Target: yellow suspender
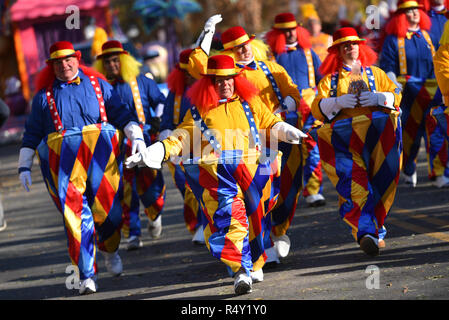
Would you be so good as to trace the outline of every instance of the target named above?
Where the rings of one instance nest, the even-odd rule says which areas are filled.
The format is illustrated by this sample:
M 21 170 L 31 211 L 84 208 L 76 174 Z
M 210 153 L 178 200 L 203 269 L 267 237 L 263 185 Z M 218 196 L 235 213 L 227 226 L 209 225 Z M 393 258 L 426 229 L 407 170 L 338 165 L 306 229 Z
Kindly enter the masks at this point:
M 173 123 L 176 125 L 178 125 L 180 119 L 180 113 L 181 101 L 182 95 L 175 95 L 174 102 L 174 106 Z
M 309 82 L 309 87 L 313 88 L 316 87 L 315 80 L 315 75 L 313 61 L 312 54 L 310 49 L 304 49 L 304 51 L 308 66 Z
M 146 120 L 143 108 L 139 90 L 136 78 L 132 78 L 129 84 L 131 88 L 134 102 L 139 122 L 142 124 L 145 124 Z
M 407 65 L 406 61 L 405 42 L 405 38 L 401 38 L 397 37 L 398 43 L 399 63 L 400 71 L 400 75 L 407 75 Z M 421 30 L 422 33 L 426 41 L 430 47 L 432 55 L 432 58 L 435 54 L 435 50 L 430 37 L 428 33 L 424 30 Z

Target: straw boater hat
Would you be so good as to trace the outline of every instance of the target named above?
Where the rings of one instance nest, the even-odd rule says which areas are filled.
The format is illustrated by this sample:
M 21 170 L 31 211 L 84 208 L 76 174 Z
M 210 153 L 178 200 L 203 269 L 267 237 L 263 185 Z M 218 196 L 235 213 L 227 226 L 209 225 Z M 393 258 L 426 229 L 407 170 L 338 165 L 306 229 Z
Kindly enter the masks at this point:
M 248 35 L 244 29 L 240 26 L 236 26 L 228 29 L 224 32 L 222 33 L 221 38 L 224 50 L 228 50 L 241 45 L 251 42 L 255 37 L 255 35 L 248 36 Z
M 348 27 L 343 27 L 334 32 L 333 37 L 333 42 L 331 46 L 328 49 L 329 52 L 338 46 L 344 43 L 351 42 L 361 43 L 366 41 L 365 39 L 359 38 L 357 32 L 354 28 Z
M 226 55 L 216 55 L 209 58 L 208 60 L 206 73 L 201 74 L 204 76 L 234 76 L 238 75 L 241 71 L 235 67 L 234 59 L 230 56 Z
M 287 12 L 289 13 L 282 13 L 275 16 L 274 25 L 273 24 L 273 29 L 295 29 L 298 25 L 295 16 L 291 13 Z
M 57 59 L 65 58 L 73 56 L 78 58 L 79 61 L 81 57 L 81 52 L 79 51 L 75 51 L 72 43 L 71 43 L 67 41 L 58 41 L 53 44 L 50 48 L 50 57 L 45 61 L 48 63 L 52 62 Z
M 129 54 L 129 52 L 123 49 L 123 45 L 119 41 L 115 40 L 111 40 L 106 42 L 102 45 L 101 52 L 97 57 L 97 59 L 103 58 L 105 56 L 111 54 Z

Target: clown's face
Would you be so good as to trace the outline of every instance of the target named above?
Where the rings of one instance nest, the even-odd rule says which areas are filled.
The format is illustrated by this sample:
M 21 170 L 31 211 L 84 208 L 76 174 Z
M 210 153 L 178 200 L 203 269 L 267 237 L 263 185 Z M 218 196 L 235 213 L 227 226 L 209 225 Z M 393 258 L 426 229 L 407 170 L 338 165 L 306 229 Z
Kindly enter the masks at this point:
M 297 32 L 296 28 L 292 29 L 283 29 L 284 34 L 286 38 L 286 43 L 288 44 L 292 44 L 296 42 L 297 42 L 298 38 L 297 36 Z
M 412 8 L 405 10 L 405 15 L 410 27 L 416 27 L 417 23 L 418 25 L 420 21 L 420 13 L 418 8 Z
M 359 55 L 359 44 L 355 42 L 348 42 L 341 44 L 339 47 L 339 52 L 340 56 L 345 64 L 349 65 L 353 65 L 351 64 L 358 59 Z
M 53 70 L 55 74 L 56 78 L 57 78 L 62 81 L 68 81 L 74 79 L 74 78 L 78 72 L 79 64 L 79 60 L 75 57 L 68 57 L 64 58 L 56 59 L 56 60 L 52 62 Z
M 111 79 L 116 78 L 120 76 L 121 67 L 120 60 L 120 55 L 118 54 L 112 54 L 114 55 L 109 55 L 104 57 L 103 60 L 103 66 L 106 73 L 106 78 Z
M 234 92 L 234 78 L 230 76 L 216 76 L 215 79 L 214 83 L 215 89 L 220 99 L 225 99 L 230 98 L 233 96 Z
M 241 45 L 233 48 L 232 50 L 235 56 L 235 60 L 241 62 L 251 62 L 253 59 L 253 54 L 251 46 L 249 42 L 246 43 Z

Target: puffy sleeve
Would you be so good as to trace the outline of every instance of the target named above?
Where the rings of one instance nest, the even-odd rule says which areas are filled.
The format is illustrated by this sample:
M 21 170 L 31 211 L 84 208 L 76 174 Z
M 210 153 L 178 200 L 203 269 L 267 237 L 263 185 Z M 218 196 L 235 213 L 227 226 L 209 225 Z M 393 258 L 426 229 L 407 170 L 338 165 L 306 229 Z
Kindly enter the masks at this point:
M 183 150 L 188 147 L 189 149 L 189 153 L 192 147 L 193 139 L 193 130 L 195 125 L 190 110 L 188 110 L 185 115 L 182 122 L 178 126 L 172 133 L 172 134 L 161 142 L 164 144 L 165 150 L 165 154 L 164 161 L 166 161 L 172 156 L 180 155 Z
M 26 147 L 35 149 L 46 135 L 45 126 L 46 128 L 43 110 L 47 102 L 42 92 L 40 92 L 33 98 L 32 105 L 31 114 L 29 115 L 25 124 L 25 128 L 23 136 L 22 143 L 21 147 Z
M 321 79 L 317 86 L 318 92 L 313 102 L 312 101 L 311 111 L 314 118 L 320 121 L 324 122 L 328 119 L 327 118 L 321 111 L 320 106 L 319 108 L 320 101 L 324 98 L 329 98 L 330 96 L 331 75 L 326 75 L 325 77 Z
M 402 96 L 401 91 L 396 85 L 386 74 L 382 69 L 373 66 L 372 69 L 375 77 L 376 85 L 377 92 L 388 92 L 393 94 L 394 96 L 394 105 L 397 111 L 398 109 L 399 111 L 399 107 L 401 100 Z
M 267 66 L 269 63 L 269 67 L 274 78 L 281 92 L 282 97 L 291 96 L 295 101 L 298 109 L 300 105 L 300 99 L 301 99 L 299 91 L 297 86 L 287 72 L 284 67 L 277 63 L 273 62 L 267 62 Z
M 385 39 L 382 49 L 379 62 L 380 67 L 385 73 L 392 72 L 399 76 L 400 72 L 399 69 L 398 48 L 397 39 L 395 35 L 388 35 Z
M 447 104 L 449 103 L 449 23 L 446 21 L 444 31 L 440 40 L 440 46 L 436 52 L 433 61 L 434 65 L 435 75 L 439 87 L 444 98 L 444 103 Z
M 256 97 L 255 97 L 250 101 L 250 106 L 252 110 L 259 129 L 268 129 L 272 128 L 273 125 L 280 121 L 282 121 L 282 119 L 270 112 L 269 108 L 265 106 L 260 98 Z

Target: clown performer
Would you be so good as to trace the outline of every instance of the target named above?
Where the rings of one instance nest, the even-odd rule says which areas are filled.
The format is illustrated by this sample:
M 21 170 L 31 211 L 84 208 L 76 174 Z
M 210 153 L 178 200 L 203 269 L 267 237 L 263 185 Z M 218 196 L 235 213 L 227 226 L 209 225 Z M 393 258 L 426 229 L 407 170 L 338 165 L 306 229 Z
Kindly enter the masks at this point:
M 433 62 L 434 64 L 436 78 L 441 89 L 443 103 L 441 105 L 433 107 L 430 114 L 437 124 L 439 130 L 446 139 L 446 144 L 449 143 L 449 108 L 446 106 L 449 102 L 449 22 L 446 22 L 444 31 L 440 40 L 440 46 L 436 52 Z M 442 187 L 449 188 L 449 170 L 446 169 L 440 181 Z M 447 157 L 445 161 L 449 161 Z
M 105 75 L 109 82 L 115 89 L 122 100 L 133 107 L 133 112 L 137 116 L 146 144 L 150 145 L 156 139 L 158 128 L 155 115 L 155 111 L 158 105 L 164 103 L 165 97 L 160 91 L 155 81 L 140 73 L 141 64 L 123 48 L 122 44 L 116 40 L 111 40 L 103 43 L 101 53 L 97 56 L 94 65 L 95 69 Z M 144 167 L 144 168 L 123 169 L 123 197 L 122 201 L 123 215 L 122 235 L 126 241 L 127 250 L 134 250 L 144 246 L 140 239 L 141 233 L 141 222 L 139 216 L 139 207 L 140 200 L 144 207 L 144 211 L 149 220 L 148 229 L 152 238 L 160 238 L 162 230 L 161 215 L 165 198 L 165 186 L 162 172 Z M 132 149 L 132 141 L 125 139 L 123 143 L 123 151 L 127 157 L 136 151 Z
M 254 35 L 249 36 L 241 26 L 236 26 L 228 29 L 222 33 L 221 38 L 224 50 L 234 58 L 237 67 L 242 68 L 242 75 L 255 85 L 259 92 L 259 97 L 271 113 L 279 113 L 285 121 L 297 128 L 301 127 L 302 117 L 299 111 L 302 101 L 297 86 L 283 67 L 275 62 L 264 60 L 258 60 L 253 51 L 252 42 Z M 279 263 L 279 258 L 287 257 L 290 247 L 290 240 L 286 233 L 292 221 L 302 187 L 302 154 L 300 145 L 293 145 L 280 142 L 279 149 L 283 154 L 281 175 L 281 191 L 275 208 L 265 220 L 265 228 L 272 230 L 271 235 L 267 237 L 265 246 L 269 262 Z
M 384 42 L 379 65 L 398 86 L 403 87 L 402 98 L 400 106 L 402 112 L 401 119 L 403 131 L 403 160 L 402 171 L 405 183 L 412 187 L 416 187 L 417 181 L 416 163 L 422 137 L 424 137 L 426 148 L 429 177 L 437 187 L 441 186 L 442 176 L 447 165 L 444 160 L 447 156 L 447 144 L 443 143 L 444 139 L 434 122 L 429 115 L 431 107 L 440 104 L 441 96 L 438 92 L 438 86 L 434 75 L 433 58 L 435 50 L 428 32 L 430 28 L 430 19 L 419 4 L 415 1 L 400 1 L 397 6 L 397 10 L 386 26 L 387 37 Z
M 323 77 L 318 86 L 318 94 L 312 105 L 312 112 L 315 118 L 326 123 L 317 131 L 321 158 L 324 170 L 339 194 L 339 210 L 341 218 L 351 227 L 353 236 L 364 252 L 371 256 L 379 255 L 379 247 L 384 247 L 386 230 L 382 225 L 394 201 L 401 167 L 402 154 L 401 131 L 399 115 L 399 105 L 401 98 L 400 90 L 381 69 L 372 65 L 377 59 L 377 54 L 366 44 L 364 39 L 360 39 L 355 29 L 346 27 L 336 31 L 333 36 L 333 43 L 326 58 L 320 68 Z
M 439 46 L 439 42 L 441 37 L 444 30 L 444 26 L 447 20 L 448 20 L 446 16 L 447 10 L 448 0 L 420 0 L 419 3 L 423 4 L 423 9 L 425 10 L 431 21 L 431 27 L 429 31 L 429 34 L 432 40 L 435 50 L 438 50 Z
M 328 47 L 332 44 L 332 35 L 322 32 L 322 25 L 321 20 L 317 12 L 316 12 L 314 4 L 308 3 L 301 6 L 301 10 L 302 16 L 304 22 L 304 26 L 310 33 L 311 49 L 317 54 L 322 62 L 327 55 L 327 51 Z
M 311 48 L 310 39 L 308 31 L 298 25 L 294 16 L 292 13 L 281 13 L 276 16 L 274 24 L 272 28 L 266 35 L 267 41 L 276 58 L 276 61 L 285 68 L 298 88 L 303 99 L 300 110 L 302 117 L 302 121 L 301 128 L 306 132 L 322 124 L 312 116 L 310 107 L 316 95 L 316 86 L 321 78 L 318 69 L 321 63 L 320 59 Z M 313 207 L 325 205 L 325 199 L 322 194 L 322 173 L 319 152 L 317 143 L 310 133 L 308 138 L 304 139 L 302 146 L 303 170 L 304 182 L 303 195 L 308 205 Z
M 300 143 L 301 138 L 305 136 L 300 130 L 284 122 L 265 107 L 258 96 L 257 89 L 243 76 L 229 55 L 216 55 L 208 58 L 207 73 L 188 90 L 187 94 L 192 103 L 182 122 L 172 134 L 161 142 L 154 143 L 143 152 L 127 158 L 125 166 L 134 166 L 143 163 L 151 167 L 160 168 L 162 162 L 182 153 L 183 158 L 189 158 L 182 162 L 188 182 L 201 205 L 207 221 L 204 231 L 205 242 L 213 256 L 221 260 L 227 267 L 229 274 L 234 277 L 234 287 L 236 295 L 251 292 L 253 282 L 263 281 L 263 267 L 267 258 L 264 247 L 264 230 L 262 226 L 263 218 L 275 203 L 279 186 L 280 156 L 277 151 L 266 153 L 261 140 L 261 130 L 270 129 L 270 137 L 291 143 Z
M 163 140 L 170 135 L 175 128 L 181 123 L 186 113 L 190 106 L 190 103 L 185 93 L 196 80 L 201 78 L 201 73 L 205 73 L 207 68 L 207 61 L 212 41 L 215 31 L 215 25 L 223 20 L 219 14 L 213 16 L 208 19 L 194 49 L 186 49 L 181 52 L 179 56 L 179 61 L 167 78 L 167 85 L 169 92 L 165 102 L 162 117 L 159 140 Z M 193 235 L 192 242 L 196 244 L 204 244 L 203 227 L 203 223 L 207 223 L 202 212 L 199 204 L 191 190 L 190 186 L 186 183 L 184 173 L 180 165 L 168 161 L 166 162 L 171 173 L 176 186 L 184 199 L 184 205 L 183 214 L 185 223 L 188 231 Z
M 71 262 L 79 268 L 80 285 L 79 294 L 96 292 L 96 277 L 97 273 L 96 254 L 96 244 L 104 256 L 107 270 L 114 275 L 120 275 L 122 271 L 122 263 L 118 253 L 120 241 L 120 227 L 122 219 L 122 209 L 120 203 L 120 189 L 123 157 L 120 152 L 122 135 L 116 128 L 123 130 L 126 136 L 133 143 L 133 150 L 140 151 L 145 149 L 142 132 L 129 106 L 125 104 L 101 74 L 85 66 L 80 66 L 81 52 L 75 51 L 71 42 L 61 41 L 53 44 L 50 48 L 50 57 L 47 61 L 47 66 L 38 75 L 36 83 L 37 93 L 33 99 L 31 113 L 26 123 L 19 157 L 18 170 L 23 187 L 29 192 L 32 181 L 30 173 L 35 153 L 38 154 L 41 169 L 49 194 L 63 216 Z

